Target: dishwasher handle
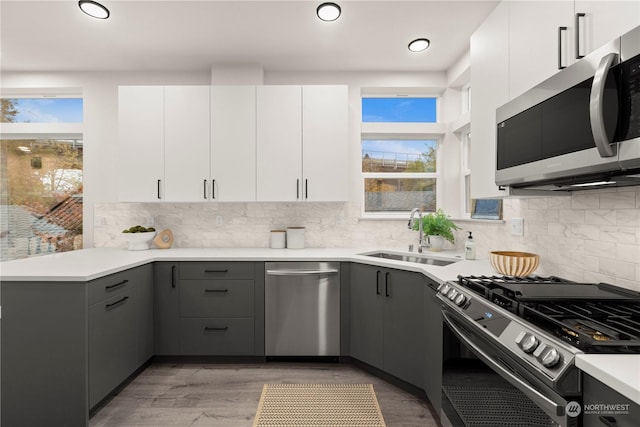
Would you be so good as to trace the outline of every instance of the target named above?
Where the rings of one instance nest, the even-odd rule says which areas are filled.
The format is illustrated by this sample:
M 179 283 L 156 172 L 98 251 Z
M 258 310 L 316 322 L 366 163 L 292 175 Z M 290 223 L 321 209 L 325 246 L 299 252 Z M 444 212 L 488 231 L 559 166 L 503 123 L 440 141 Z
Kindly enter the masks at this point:
M 335 274 L 339 273 L 339 270 L 335 269 L 314 270 L 292 269 L 280 269 L 274 270 L 270 269 L 265 271 L 267 275 L 276 276 L 307 276 L 312 275 L 331 274 Z

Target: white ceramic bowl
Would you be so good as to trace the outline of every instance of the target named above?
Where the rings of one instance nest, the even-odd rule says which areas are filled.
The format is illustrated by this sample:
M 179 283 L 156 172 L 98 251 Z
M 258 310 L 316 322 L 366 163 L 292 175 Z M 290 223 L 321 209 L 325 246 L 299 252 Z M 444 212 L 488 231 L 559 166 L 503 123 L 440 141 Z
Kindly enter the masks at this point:
M 533 272 L 539 266 L 539 256 L 536 254 L 523 252 L 509 251 L 494 251 L 490 253 L 490 260 L 491 264 L 495 270 L 504 275 L 513 276 L 527 276 Z
M 125 233 L 121 233 L 124 239 L 128 244 L 128 250 L 144 250 L 149 249 L 151 240 L 155 237 L 156 231 L 151 232 Z

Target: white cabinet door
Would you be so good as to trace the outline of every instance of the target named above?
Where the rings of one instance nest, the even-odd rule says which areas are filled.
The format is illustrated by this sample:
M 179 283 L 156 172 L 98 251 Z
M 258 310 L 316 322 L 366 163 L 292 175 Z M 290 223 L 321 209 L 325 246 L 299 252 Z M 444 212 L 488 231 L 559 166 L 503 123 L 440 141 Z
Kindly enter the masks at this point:
M 302 198 L 302 91 L 301 86 L 257 86 L 257 201 L 294 201 Z
M 575 0 L 575 10 L 576 14 L 584 14 L 584 16 L 580 16 L 578 22 L 579 29 L 578 33 L 579 39 L 579 54 L 585 55 L 595 50 L 601 46 L 621 35 L 640 25 L 640 1 L 635 0 L 619 1 L 595 1 Z
M 164 92 L 162 86 L 121 86 L 118 91 L 119 97 L 119 159 L 114 171 L 117 175 L 119 200 L 125 202 L 149 202 L 162 200 L 162 194 L 164 178 L 164 139 L 163 118 Z
M 504 195 L 495 184 L 496 152 L 496 108 L 508 101 L 509 61 L 508 53 L 509 41 L 509 7 L 508 2 L 502 2 L 473 34 L 470 41 L 471 83 L 472 87 L 471 118 L 471 132 L 472 136 L 470 165 L 471 169 L 471 198 L 490 198 Z
M 570 1 L 509 1 L 509 36 L 509 98 L 513 99 L 559 71 L 560 63 L 566 67 L 575 61 L 574 48 L 574 4 Z M 559 39 L 559 27 L 567 27 L 561 33 Z
M 347 201 L 349 197 L 348 172 L 348 90 L 347 86 L 303 86 L 302 93 L 303 167 L 304 189 L 303 194 L 304 200 L 315 201 Z
M 164 120 L 165 136 L 165 201 L 180 202 L 188 202 L 203 201 L 208 199 L 210 129 L 209 96 L 210 90 L 209 86 L 165 86 Z
M 219 201 L 256 201 L 256 86 L 212 86 L 211 91 L 211 170 L 212 200 Z

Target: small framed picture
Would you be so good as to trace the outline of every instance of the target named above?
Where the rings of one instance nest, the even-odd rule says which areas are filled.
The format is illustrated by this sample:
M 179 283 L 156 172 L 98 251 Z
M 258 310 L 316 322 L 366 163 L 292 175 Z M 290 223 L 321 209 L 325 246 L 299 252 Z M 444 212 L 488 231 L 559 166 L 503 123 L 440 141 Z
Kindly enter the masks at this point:
M 472 205 L 471 218 L 475 219 L 479 219 L 502 220 L 502 199 L 472 199 Z

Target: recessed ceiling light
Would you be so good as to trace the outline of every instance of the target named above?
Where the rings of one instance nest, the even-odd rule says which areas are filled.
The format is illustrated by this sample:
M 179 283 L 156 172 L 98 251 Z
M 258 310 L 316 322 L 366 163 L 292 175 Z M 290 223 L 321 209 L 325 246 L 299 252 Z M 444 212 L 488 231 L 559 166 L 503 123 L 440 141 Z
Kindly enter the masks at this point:
M 335 3 L 328 2 L 322 4 L 318 6 L 316 13 L 317 13 L 318 18 L 324 21 L 335 21 L 341 15 L 341 10 L 340 6 Z
M 430 43 L 429 39 L 424 38 L 420 38 L 414 40 L 409 43 L 408 48 L 410 51 L 415 52 L 420 52 L 425 50 L 429 47 Z
M 88 15 L 95 18 L 102 19 L 106 19 L 110 16 L 110 12 L 106 7 L 101 4 L 91 0 L 79 0 L 78 4 L 81 10 Z

